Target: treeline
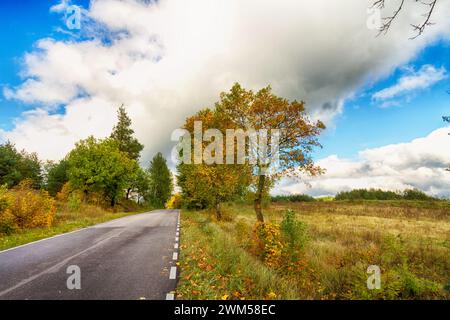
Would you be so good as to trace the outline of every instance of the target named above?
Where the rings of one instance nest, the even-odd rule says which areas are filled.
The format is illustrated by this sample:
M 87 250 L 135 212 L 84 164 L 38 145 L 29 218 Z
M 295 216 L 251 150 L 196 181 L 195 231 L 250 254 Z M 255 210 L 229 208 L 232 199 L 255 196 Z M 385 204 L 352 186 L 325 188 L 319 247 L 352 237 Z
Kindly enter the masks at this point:
M 283 195 L 272 196 L 270 199 L 272 203 L 283 202 L 303 202 L 326 201 L 330 201 L 334 200 L 338 201 L 353 200 L 408 200 L 431 201 L 436 201 L 441 199 L 429 196 L 423 192 L 417 189 L 408 189 L 401 191 L 387 191 L 380 189 L 356 189 L 349 191 L 338 192 L 335 197 L 329 197 L 315 198 L 311 196 L 303 194 Z
M 73 149 L 59 162 L 42 162 L 35 153 L 28 153 L 24 151 L 18 151 L 12 143 L 8 142 L 0 146 L 0 232 L 6 233 L 15 228 L 25 228 L 51 225 L 56 211 L 55 200 L 67 203 L 72 207 L 77 207 L 83 203 L 90 204 L 112 209 L 116 211 L 125 209 L 134 210 L 138 204 L 162 209 L 171 196 L 173 188 L 172 176 L 165 160 L 161 153 L 156 154 L 146 169 L 139 165 L 140 154 L 144 147 L 134 136 L 134 132 L 131 127 L 131 121 L 122 105 L 118 111 L 118 121 L 108 138 L 98 139 L 92 136 L 78 142 Z
M 402 191 L 386 191 L 379 189 L 353 189 L 355 190 L 340 192 L 335 196 L 335 200 L 420 200 L 425 201 L 436 200 L 440 199 L 429 196 L 423 192 L 417 189 L 409 189 Z
M 282 195 L 272 196 L 271 198 L 271 202 L 277 203 L 278 202 L 312 202 L 317 200 L 313 197 L 308 195 L 302 194 L 295 194 L 293 195 Z

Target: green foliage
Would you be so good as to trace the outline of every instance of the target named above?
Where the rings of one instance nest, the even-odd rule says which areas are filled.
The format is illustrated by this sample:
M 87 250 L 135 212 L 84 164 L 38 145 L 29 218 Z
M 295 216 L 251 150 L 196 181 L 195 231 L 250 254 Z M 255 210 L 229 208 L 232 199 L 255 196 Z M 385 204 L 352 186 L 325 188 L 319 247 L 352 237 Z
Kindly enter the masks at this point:
M 426 200 L 424 201 L 433 200 L 440 200 L 427 195 L 423 192 L 419 190 L 415 189 L 408 189 L 401 192 L 386 191 L 379 189 L 355 189 L 350 191 L 340 192 L 335 196 L 335 200 Z
M 133 137 L 134 131 L 131 127 L 131 119 L 129 118 L 123 105 L 118 109 L 118 123 L 114 127 L 110 137 L 111 138 L 117 141 L 119 150 L 122 152 L 126 153 L 129 158 L 137 161 L 144 146 L 135 138 Z
M 82 202 L 80 195 L 76 192 L 72 192 L 68 197 L 67 202 L 67 206 L 70 212 L 77 212 L 80 210 Z
M 302 194 L 296 194 L 294 195 L 281 195 L 273 196 L 271 197 L 271 201 L 276 203 L 277 202 L 309 202 L 316 201 L 316 199 L 315 198 L 308 195 Z
M 164 206 L 169 199 L 171 195 L 173 190 L 173 186 L 172 175 L 167 165 L 166 160 L 159 151 L 153 158 L 151 162 L 149 167 L 148 172 L 150 179 L 150 183 L 148 195 L 150 203 L 155 207 L 160 208 L 164 208 Z
M 46 168 L 47 174 L 45 188 L 48 191 L 50 195 L 55 196 L 61 190 L 63 186 L 68 180 L 68 174 L 69 164 L 67 160 L 64 159 L 56 163 L 52 162 L 48 163 Z
M 115 205 L 118 199 L 122 196 L 129 182 L 139 169 L 139 167 L 136 161 L 128 158 L 127 154 L 119 150 L 117 142 L 113 139 L 98 140 L 90 136 L 88 139 L 78 142 L 73 150 L 69 154 L 67 159 L 69 166 L 68 175 L 71 186 L 75 189 L 81 190 L 86 194 L 93 192 L 99 193 L 105 197 L 109 202 L 111 206 Z
M 33 188 L 39 188 L 42 184 L 42 179 L 41 164 L 36 154 L 34 153 L 29 154 L 24 151 L 18 152 L 13 144 L 7 142 L 6 144 L 0 145 L 0 184 L 5 184 L 9 187 L 16 186 L 21 181 L 27 179 L 31 179 L 33 183 Z
M 307 225 L 304 222 L 297 220 L 294 210 L 286 210 L 283 219 L 281 223 L 281 228 L 283 236 L 288 247 L 292 253 L 298 252 L 300 250 L 304 249 L 307 243 L 308 239 Z

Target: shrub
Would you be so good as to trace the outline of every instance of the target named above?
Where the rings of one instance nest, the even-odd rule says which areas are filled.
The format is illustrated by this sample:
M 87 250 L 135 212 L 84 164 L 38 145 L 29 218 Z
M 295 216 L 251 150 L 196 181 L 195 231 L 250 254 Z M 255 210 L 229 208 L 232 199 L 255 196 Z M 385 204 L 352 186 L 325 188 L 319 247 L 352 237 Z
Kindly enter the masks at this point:
M 82 200 L 78 192 L 72 192 L 68 197 L 67 202 L 67 206 L 70 212 L 78 212 L 80 209 L 82 202 Z
M 288 271 L 298 271 L 304 267 L 304 262 L 301 258 L 305 247 L 309 239 L 307 230 L 307 226 L 304 222 L 297 220 L 296 216 L 294 211 L 290 210 L 286 210 L 281 224 L 282 235 L 285 244 L 283 254 L 283 259 Z
M 380 189 L 353 189 L 355 190 L 340 192 L 335 196 L 335 200 L 403 200 L 420 200 L 424 201 L 435 200 L 440 200 L 427 195 L 423 192 L 419 190 L 415 189 L 407 189 L 402 192 L 384 191 Z
M 431 197 L 427 195 L 423 192 L 417 189 L 409 189 L 404 191 L 402 195 L 403 199 L 408 200 L 421 200 L 425 201 L 430 200 L 438 200 L 435 198 Z
M 11 193 L 8 192 L 6 185 L 0 187 L 0 233 L 6 234 L 10 234 L 14 232 L 15 228 L 13 218 L 11 214 L 9 209 L 13 200 Z
M 268 222 L 263 223 L 259 222 L 255 225 L 254 232 L 254 238 L 255 252 L 263 261 L 267 266 L 272 267 L 276 267 L 280 265 L 283 249 L 283 245 L 281 239 L 280 227 L 276 224 Z
M 36 190 L 32 188 L 32 180 L 23 180 L 18 186 L 11 190 L 7 191 L 7 192 L 11 198 L 10 206 L 6 210 L 5 215 L 9 217 L 12 226 L 20 228 L 49 227 L 52 223 L 56 212 L 55 201 L 49 195 L 47 191 L 43 190 Z
M 303 222 L 296 219 L 295 212 L 292 210 L 286 210 L 281 224 L 281 228 L 286 245 L 294 250 L 301 249 L 305 247 L 308 240 L 307 225 Z
M 317 200 L 315 198 L 308 195 L 302 194 L 297 194 L 295 195 L 280 195 L 271 197 L 271 201 L 274 202 L 312 202 Z
M 182 204 L 182 198 L 180 193 L 176 193 L 167 201 L 166 205 L 165 205 L 167 209 L 180 209 Z

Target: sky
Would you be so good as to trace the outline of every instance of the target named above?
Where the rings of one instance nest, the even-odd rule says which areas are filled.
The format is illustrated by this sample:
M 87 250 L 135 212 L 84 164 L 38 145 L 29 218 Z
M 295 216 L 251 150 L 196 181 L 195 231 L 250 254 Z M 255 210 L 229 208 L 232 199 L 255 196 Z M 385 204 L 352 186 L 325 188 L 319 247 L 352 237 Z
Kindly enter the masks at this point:
M 328 127 L 320 138 L 323 148 L 315 151 L 313 157 L 327 172 L 316 178 L 305 177 L 301 180 L 284 179 L 273 189 L 276 194 L 303 193 L 321 196 L 355 188 L 370 187 L 397 190 L 419 188 L 432 195 L 450 197 L 450 178 L 445 169 L 450 164 L 450 130 L 441 117 L 450 113 L 450 1 L 440 0 L 432 17 L 433 24 L 418 38 L 411 40 L 413 33 L 410 25 L 419 22 L 425 9 L 411 0 L 388 33 L 377 37 L 373 25 L 374 17 L 390 15 L 394 7 L 388 7 L 380 12 L 369 9 L 370 1 L 288 0 L 277 1 L 261 0 L 176 0 L 142 1 L 135 0 L 57 1 L 5 0 L 0 2 L 1 36 L 0 61 L 0 141 L 13 141 L 18 148 L 38 153 L 41 159 L 59 160 L 66 155 L 75 142 L 92 134 L 99 137 L 108 136 L 116 120 L 115 110 L 124 102 L 132 119 L 136 136 L 145 146 L 140 162 L 145 166 L 156 152 L 161 151 L 168 156 L 175 143 L 170 140 L 171 132 L 182 125 L 185 117 L 217 101 L 220 92 L 228 90 L 236 80 L 247 88 L 257 90 L 270 84 L 276 94 L 291 99 L 304 100 L 312 118 L 323 120 Z M 75 24 L 73 6 L 80 9 L 79 27 Z

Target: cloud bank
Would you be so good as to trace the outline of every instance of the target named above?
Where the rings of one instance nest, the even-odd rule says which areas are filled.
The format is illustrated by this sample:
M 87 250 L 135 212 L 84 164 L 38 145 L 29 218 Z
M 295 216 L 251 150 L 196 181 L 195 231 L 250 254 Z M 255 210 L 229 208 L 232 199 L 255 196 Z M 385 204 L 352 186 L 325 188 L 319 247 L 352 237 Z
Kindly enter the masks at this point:
M 115 111 L 123 102 L 133 122 L 137 138 L 146 145 L 141 159 L 145 164 L 155 152 L 161 151 L 168 155 L 174 143 L 170 141 L 171 131 L 182 125 L 186 116 L 202 108 L 213 105 L 221 91 L 228 90 L 236 80 L 247 88 L 258 89 L 270 84 L 276 93 L 287 98 L 304 100 L 311 115 L 328 123 L 341 112 L 345 101 L 363 87 L 387 76 L 400 66 L 407 64 L 428 44 L 442 38 L 450 39 L 450 1 L 439 1 L 433 19 L 434 25 L 428 28 L 426 33 L 414 41 L 409 40 L 411 33 L 410 25 L 422 20 L 421 12 L 406 9 L 386 36 L 375 37 L 377 31 L 367 28 L 369 1 L 289 0 L 278 1 L 260 0 L 163 0 L 156 2 L 129 0 L 95 0 L 83 12 L 80 36 L 68 40 L 42 39 L 23 57 L 22 84 L 16 87 L 7 87 L 2 91 L 7 99 L 28 103 L 33 108 L 17 119 L 13 130 L 0 132 L 2 140 L 12 140 L 18 147 L 37 152 L 44 159 L 60 159 L 71 149 L 76 141 L 92 134 L 100 137 L 107 136 L 115 123 Z M 362 165 L 331 157 L 321 161 L 349 169 Z M 382 97 L 392 97 L 404 90 L 405 84 L 401 83 L 378 95 Z M 52 7 L 52 12 L 59 12 L 70 3 L 63 0 L 60 5 Z M 436 71 L 429 68 L 418 71 L 418 76 Z M 355 173 L 364 174 L 361 166 Z M 364 153 L 370 159 L 375 156 Z M 434 174 L 427 171 L 424 175 Z

